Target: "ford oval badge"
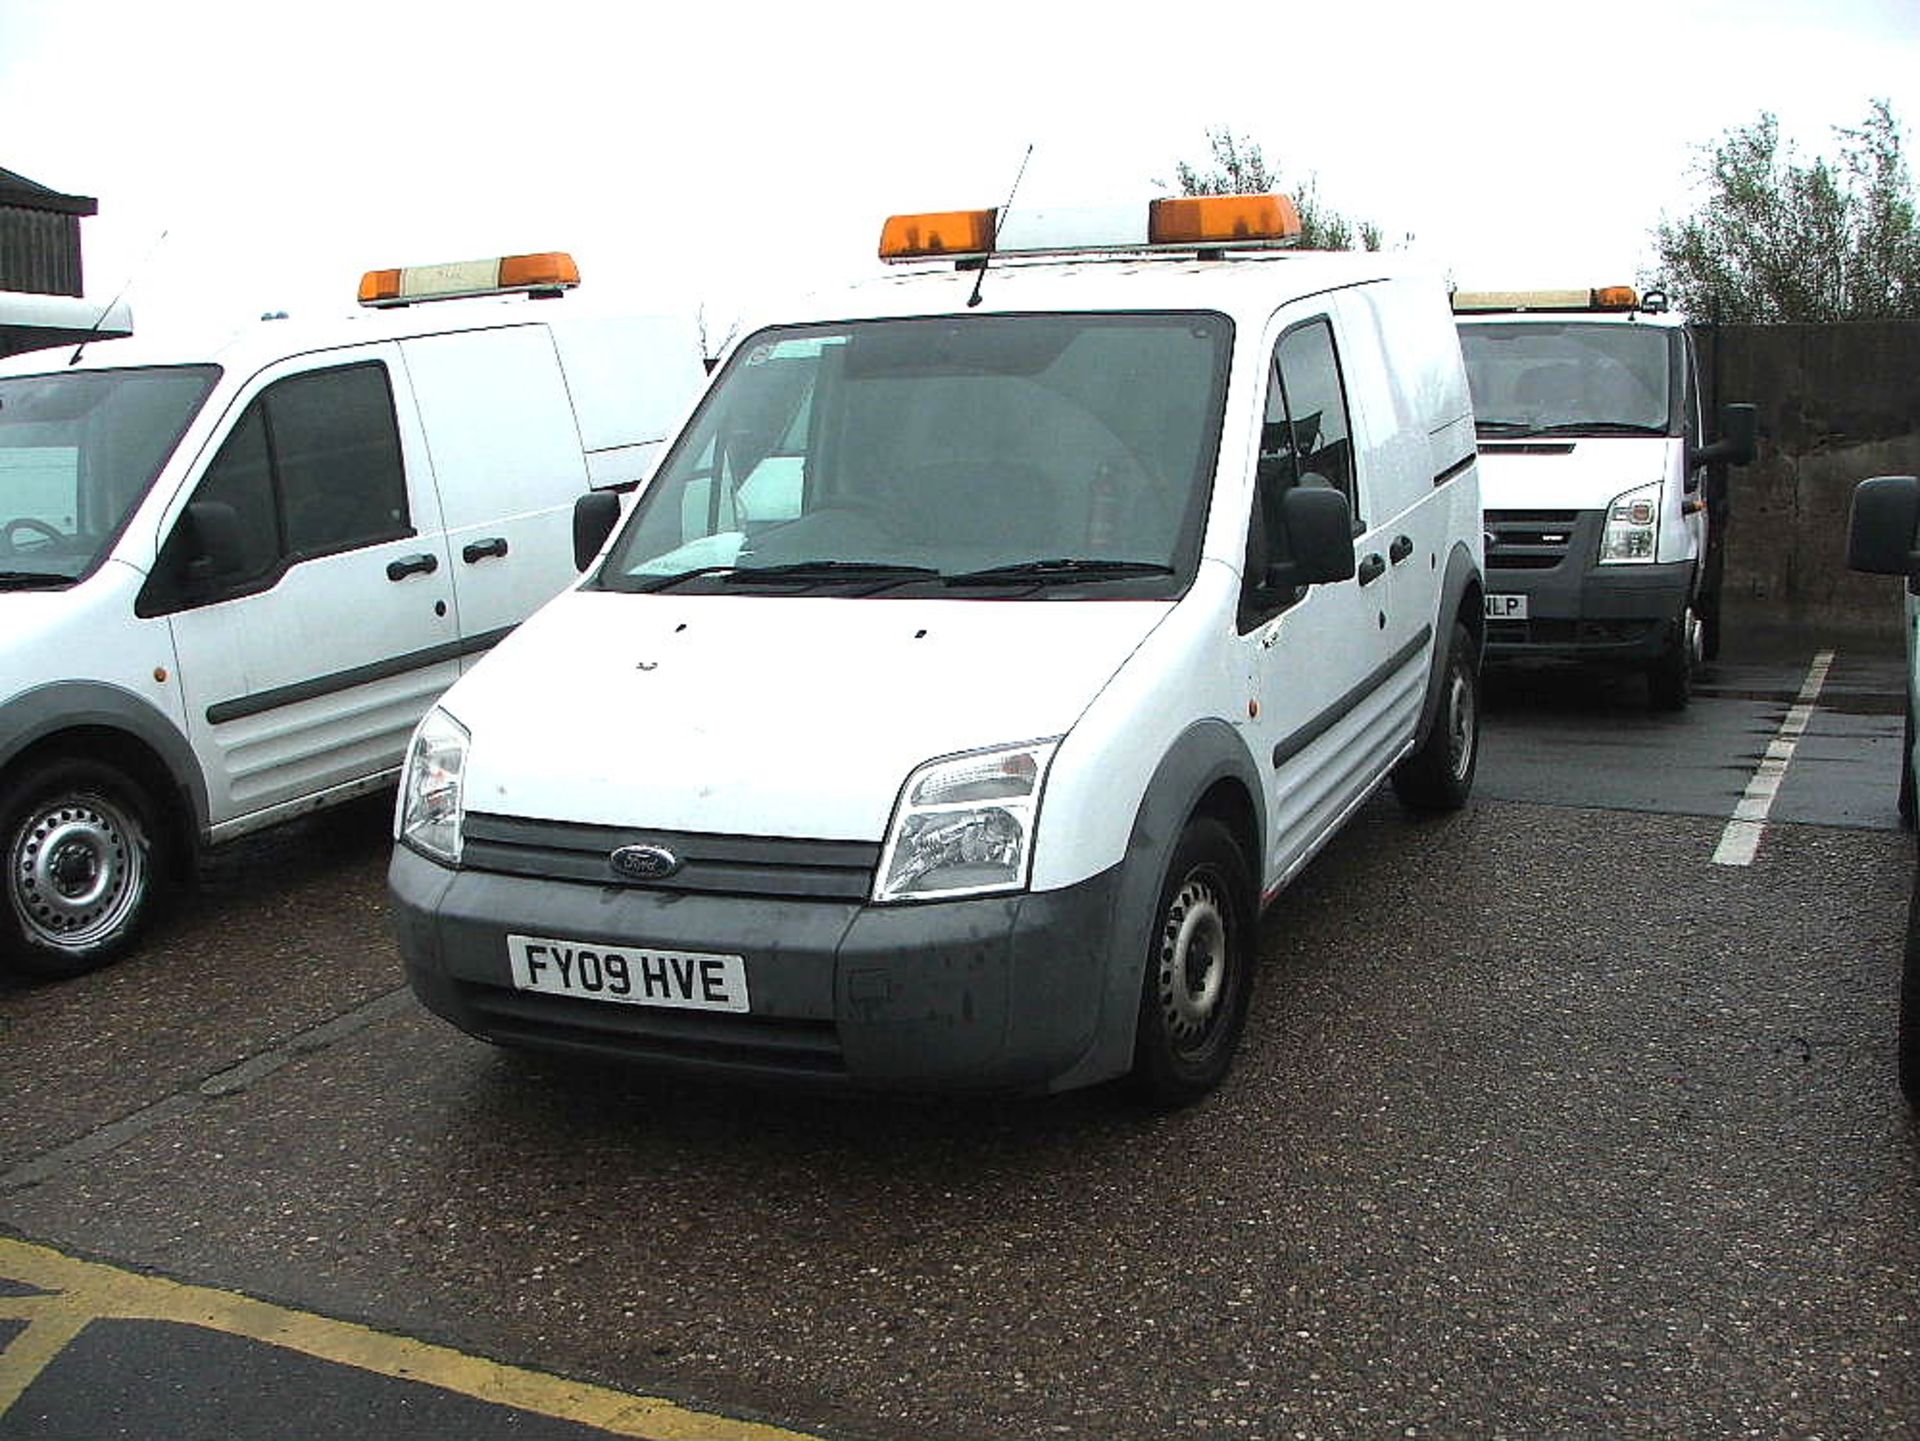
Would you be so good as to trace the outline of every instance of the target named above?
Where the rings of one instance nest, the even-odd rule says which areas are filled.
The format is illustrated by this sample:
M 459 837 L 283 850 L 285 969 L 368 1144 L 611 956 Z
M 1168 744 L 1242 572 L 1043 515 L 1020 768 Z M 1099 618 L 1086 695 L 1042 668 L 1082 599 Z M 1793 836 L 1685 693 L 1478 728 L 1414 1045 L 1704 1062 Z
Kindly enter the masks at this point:
M 682 861 L 674 852 L 662 846 L 649 844 L 623 846 L 613 851 L 609 858 L 612 869 L 623 878 L 639 881 L 652 881 L 664 879 L 673 875 L 681 868 Z

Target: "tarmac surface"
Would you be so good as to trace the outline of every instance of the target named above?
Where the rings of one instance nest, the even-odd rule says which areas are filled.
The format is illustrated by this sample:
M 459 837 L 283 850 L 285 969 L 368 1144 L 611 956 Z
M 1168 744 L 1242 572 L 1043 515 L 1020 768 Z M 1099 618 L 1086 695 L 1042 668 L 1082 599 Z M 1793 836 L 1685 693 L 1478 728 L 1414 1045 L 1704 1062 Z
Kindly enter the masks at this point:
M 1894 817 L 1902 669 L 1884 642 L 1736 634 L 1682 715 L 1650 714 L 1635 682 L 1497 677 L 1474 804 L 1434 821 L 1373 801 L 1268 912 L 1253 1015 L 1235 1075 L 1208 1103 L 1173 1115 L 1144 1112 L 1110 1088 L 1040 1101 L 886 1101 L 699 1085 L 494 1053 L 420 1011 L 404 990 L 384 922 L 384 813 L 362 806 L 225 856 L 137 958 L 62 987 L 0 982 L 0 1438 L 618 1435 L 912 1441 L 1079 1437 L 1920 1437 L 1920 1135 L 1893 1085 L 1893 1013 L 1915 844 Z M 1748 862 L 1715 862 L 1730 824 L 1784 736 L 1792 743 Z M 1817 700 L 1787 736 L 1818 656 L 1831 652 Z

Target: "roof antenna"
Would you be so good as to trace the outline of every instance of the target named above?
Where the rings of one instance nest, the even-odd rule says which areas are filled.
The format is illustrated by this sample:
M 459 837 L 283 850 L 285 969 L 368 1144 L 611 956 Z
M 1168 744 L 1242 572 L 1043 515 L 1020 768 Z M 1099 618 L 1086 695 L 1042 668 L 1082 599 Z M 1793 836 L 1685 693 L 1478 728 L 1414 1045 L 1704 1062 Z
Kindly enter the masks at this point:
M 170 233 L 163 229 L 141 260 L 128 274 L 120 289 L 101 311 L 94 322 L 82 336 L 68 362 L 69 367 L 78 363 L 86 346 L 96 335 L 113 309 L 125 295 L 135 279 Z
M 1013 199 L 1032 153 L 1033 145 L 1029 142 L 1005 203 L 996 214 L 993 235 L 987 252 L 981 259 L 972 293 L 967 303 L 969 308 L 977 307 L 981 302 L 981 292 L 984 276 L 993 256 L 1005 218 L 1010 213 Z

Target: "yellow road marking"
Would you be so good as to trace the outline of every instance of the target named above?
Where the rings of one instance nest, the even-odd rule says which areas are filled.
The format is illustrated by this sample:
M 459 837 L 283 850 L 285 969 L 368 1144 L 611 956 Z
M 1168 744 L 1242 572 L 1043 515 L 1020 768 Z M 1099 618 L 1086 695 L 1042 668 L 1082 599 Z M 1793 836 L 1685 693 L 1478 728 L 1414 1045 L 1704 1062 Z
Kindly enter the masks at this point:
M 68 1257 L 49 1248 L 0 1237 L 0 1279 L 27 1284 L 42 1294 L 0 1296 L 0 1320 L 25 1320 L 27 1327 L 0 1352 L 0 1417 L 91 1320 L 140 1320 L 186 1324 L 257 1341 L 385 1377 L 432 1386 L 483 1401 L 648 1441 L 818 1441 L 801 1432 L 689 1410 L 662 1399 L 634 1395 L 478 1358 L 448 1348 L 262 1302 L 243 1295 L 151 1277 Z

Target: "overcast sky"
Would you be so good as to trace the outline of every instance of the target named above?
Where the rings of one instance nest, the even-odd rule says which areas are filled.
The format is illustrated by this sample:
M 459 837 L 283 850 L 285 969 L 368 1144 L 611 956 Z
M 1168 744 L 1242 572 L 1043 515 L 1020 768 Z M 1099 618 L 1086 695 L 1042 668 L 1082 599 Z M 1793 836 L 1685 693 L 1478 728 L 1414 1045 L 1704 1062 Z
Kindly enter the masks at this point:
M 1224 125 L 1259 143 L 1285 184 L 1316 176 L 1322 202 L 1383 229 L 1466 287 L 1629 282 L 1651 261 L 1650 231 L 1689 206 L 1690 167 L 1713 139 L 1772 110 L 1803 155 L 1833 151 L 1833 126 L 1857 124 L 1875 97 L 1890 99 L 1912 149 L 1920 114 L 1920 0 L 1498 0 L 1055 4 L 713 0 L 633 7 L 610 0 L 524 0 L 524 4 L 268 0 L 0 0 L 0 167 L 100 203 L 82 228 L 88 295 L 105 303 L 126 283 L 141 331 L 199 318 L 238 323 L 273 308 L 312 314 L 348 308 L 363 269 L 533 250 L 571 249 L 596 294 L 668 308 L 703 308 L 716 331 L 797 291 L 867 273 L 886 213 L 1000 204 L 1029 145 L 1034 148 L 1016 204 L 1150 198 L 1180 160 L 1206 161 L 1206 128 Z

